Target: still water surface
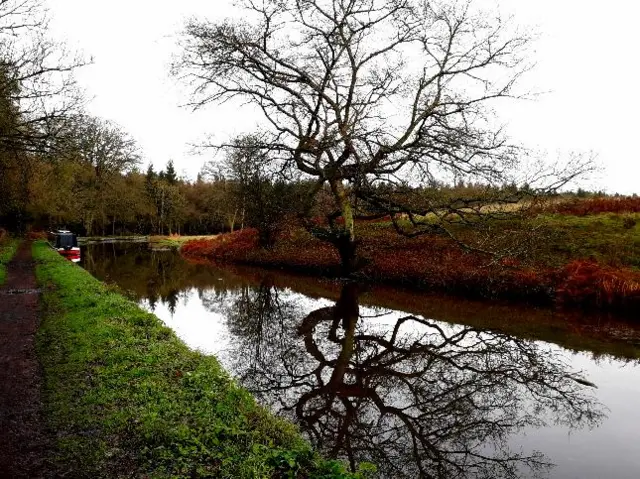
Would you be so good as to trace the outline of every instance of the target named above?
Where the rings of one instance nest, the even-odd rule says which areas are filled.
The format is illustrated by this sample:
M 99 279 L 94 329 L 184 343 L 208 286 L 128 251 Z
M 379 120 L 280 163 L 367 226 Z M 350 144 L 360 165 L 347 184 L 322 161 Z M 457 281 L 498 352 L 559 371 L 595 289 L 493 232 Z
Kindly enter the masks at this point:
M 593 325 L 578 321 L 569 328 L 557 326 L 558 317 L 550 318 L 550 313 L 493 304 L 433 297 L 295 277 L 267 271 L 188 264 L 174 251 L 153 251 L 145 244 L 88 245 L 83 251 L 83 266 L 99 279 L 117 284 L 176 331 L 190 347 L 217 356 L 227 370 L 263 404 L 299 425 L 304 434 L 327 456 L 343 458 L 354 465 L 364 460 L 376 464 L 381 478 L 525 478 L 538 477 L 594 479 L 640 478 L 640 366 L 633 358 L 639 351 L 628 340 L 619 346 L 588 337 Z M 489 324 L 523 323 L 522 334 L 507 334 L 504 327 L 487 329 Z M 617 335 L 630 337 L 628 329 Z

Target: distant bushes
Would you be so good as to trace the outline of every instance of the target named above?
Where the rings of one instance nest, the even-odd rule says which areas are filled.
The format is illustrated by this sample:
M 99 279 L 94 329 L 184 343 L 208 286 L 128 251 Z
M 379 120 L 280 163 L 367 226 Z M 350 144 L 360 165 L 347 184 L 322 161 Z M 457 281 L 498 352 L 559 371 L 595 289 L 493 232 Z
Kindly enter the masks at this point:
M 561 272 L 556 289 L 556 297 L 558 302 L 565 304 L 570 304 L 596 308 L 629 311 L 637 311 L 640 306 L 640 273 L 626 268 L 615 268 L 599 264 L 593 261 L 576 260 L 567 265 Z
M 47 240 L 47 234 L 45 231 L 41 231 L 35 230 L 36 231 L 31 231 L 27 233 L 26 238 L 31 241 L 43 240 Z
M 241 259 L 247 253 L 259 247 L 259 234 L 257 229 L 253 228 L 247 228 L 230 233 L 219 235 L 212 239 L 201 239 L 190 241 L 183 245 L 181 251 L 184 256 L 197 256 L 204 257 L 211 259 L 223 260 L 227 259 L 232 261 Z
M 251 227 L 231 233 L 220 235 L 210 240 L 197 240 L 186 243 L 181 249 L 182 255 L 192 260 L 200 260 L 204 259 L 212 261 L 250 264 L 268 267 L 284 267 L 302 272 L 326 274 L 337 273 L 340 266 L 339 257 L 335 249 L 328 243 L 315 239 L 301 228 L 294 228 L 280 232 L 274 247 L 268 249 L 260 247 L 259 231 Z

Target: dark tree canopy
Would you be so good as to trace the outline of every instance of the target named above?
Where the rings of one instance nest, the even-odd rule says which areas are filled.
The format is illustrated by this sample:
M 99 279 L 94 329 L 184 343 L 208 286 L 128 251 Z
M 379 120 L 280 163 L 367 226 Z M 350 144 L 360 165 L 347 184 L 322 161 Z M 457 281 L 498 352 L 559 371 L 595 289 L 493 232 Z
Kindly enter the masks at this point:
M 171 185 L 175 185 L 178 179 L 178 178 L 174 165 L 173 160 L 169 160 L 169 161 L 164 172 L 164 177 L 167 182 Z

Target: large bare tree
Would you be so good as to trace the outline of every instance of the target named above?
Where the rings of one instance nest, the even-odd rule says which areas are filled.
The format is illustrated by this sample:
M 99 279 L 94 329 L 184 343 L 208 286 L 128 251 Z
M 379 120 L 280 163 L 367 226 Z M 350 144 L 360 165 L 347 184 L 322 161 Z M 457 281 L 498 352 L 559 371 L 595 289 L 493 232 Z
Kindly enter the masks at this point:
M 35 157 L 53 158 L 60 151 L 74 118 L 82 109 L 83 99 L 73 77 L 73 70 L 85 63 L 77 56 L 68 52 L 64 46 L 52 40 L 48 35 L 47 13 L 41 0 L 0 0 L 0 185 L 4 193 L 0 199 L 0 219 L 7 219 L 8 226 L 22 229 L 25 225 L 26 206 L 30 194 L 28 184 L 33 175 Z
M 74 70 L 86 63 L 79 55 L 69 51 L 65 45 L 50 39 L 47 13 L 41 0 L 0 0 L 0 91 L 15 107 L 17 115 L 12 129 L 4 130 L 0 136 L 1 147 L 39 154 L 50 152 L 57 139 L 69 129 L 69 125 L 81 111 L 84 103 L 82 93 L 77 87 L 73 74 Z
M 107 199 L 112 192 L 114 182 L 124 173 L 134 170 L 141 161 L 141 155 L 139 147 L 133 138 L 117 124 L 95 117 L 83 116 L 78 118 L 78 122 L 73 129 L 72 139 L 73 143 L 67 151 L 70 160 L 76 160 L 90 171 L 86 178 L 83 186 L 84 202 L 83 212 L 85 227 L 89 235 L 93 233 L 96 220 L 100 221 L 102 229 L 104 235 L 108 215 L 115 219 L 115 211 L 108 212 L 109 205 Z
M 241 0 L 246 15 L 243 19 L 212 22 L 192 18 L 187 24 L 183 42 L 183 57 L 175 64 L 175 72 L 192 83 L 194 107 L 236 99 L 253 104 L 265 119 L 261 148 L 269 151 L 271 161 L 296 169 L 315 179 L 315 192 L 327 184 L 335 200 L 336 212 L 345 221 L 332 224 L 331 234 L 347 270 L 354 266 L 356 242 L 354 198 L 359 197 L 379 214 L 409 214 L 413 231 L 405 231 L 396 220 L 398 232 L 411 234 L 426 231 L 448 232 L 443 221 L 422 221 L 425 213 L 442 210 L 443 204 L 409 205 L 380 195 L 379 183 L 398 183 L 416 186 L 435 181 L 468 178 L 487 185 L 506 184 L 516 167 L 517 149 L 511 146 L 491 110 L 497 100 L 517 96 L 513 88 L 522 74 L 528 70 L 527 54 L 531 37 L 494 12 L 483 11 L 468 0 Z M 449 212 L 478 211 L 488 203 L 515 201 L 512 195 L 501 199 L 489 194 L 486 198 L 443 205 Z M 558 174 L 538 176 L 548 180 L 544 188 L 559 187 L 586 166 L 580 161 Z M 230 142 L 214 146 L 236 148 L 239 144 Z

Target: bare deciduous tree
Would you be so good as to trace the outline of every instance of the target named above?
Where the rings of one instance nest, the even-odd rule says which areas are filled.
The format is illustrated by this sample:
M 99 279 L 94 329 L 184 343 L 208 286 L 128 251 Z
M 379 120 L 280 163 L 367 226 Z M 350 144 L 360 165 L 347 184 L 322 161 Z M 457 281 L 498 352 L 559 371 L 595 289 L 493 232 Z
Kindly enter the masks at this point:
M 64 132 L 68 132 L 69 124 L 82 111 L 83 97 L 75 82 L 72 72 L 86 63 L 81 57 L 67 50 L 65 46 L 52 40 L 48 35 L 48 21 L 45 8 L 39 0 L 1 0 L 0 5 L 0 67 L 2 71 L 0 78 L 0 89 L 16 107 L 18 114 L 13 129 L 4 131 L 0 138 L 3 147 L 33 153 L 49 153 Z
M 380 183 L 424 184 L 442 178 L 471 178 L 489 185 L 506 183 L 517 162 L 517 149 L 510 145 L 491 111 L 494 101 L 515 96 L 514 85 L 529 66 L 526 60 L 531 37 L 498 15 L 475 8 L 471 1 L 377 0 L 244 0 L 245 19 L 213 23 L 194 19 L 187 23 L 183 44 L 184 54 L 173 70 L 192 82 L 194 107 L 236 99 L 253 104 L 263 114 L 267 127 L 261 135 L 263 149 L 268 150 L 272 158 L 315 179 L 314 192 L 329 184 L 342 223 L 331 223 L 332 240 L 338 248 L 347 272 L 355 265 L 354 198 L 358 197 L 376 207 L 379 213 L 414 213 L 412 207 L 377 197 L 375 186 Z M 411 217 L 414 231 L 448 232 L 443 222 L 424 224 L 419 214 Z M 462 205 L 446 205 L 459 213 L 482 202 L 515 201 L 513 197 L 493 198 Z M 546 185 L 556 187 L 563 184 L 575 174 L 574 167 Z M 414 211 L 422 214 L 434 208 L 421 206 Z M 587 164 L 580 161 L 577 170 L 583 171 Z M 214 146 L 237 148 L 235 143 Z M 407 232 L 396 223 L 400 233 Z
M 76 159 L 81 163 L 91 168 L 92 174 L 87 178 L 86 191 L 87 198 L 85 208 L 83 208 L 85 228 L 90 235 L 93 230 L 94 221 L 99 219 L 102 225 L 103 235 L 108 214 L 106 198 L 113 180 L 123 173 L 133 170 L 142 161 L 138 145 L 133 139 L 116 124 L 98 118 L 82 116 L 74 128 L 73 147 L 68 149 L 71 159 Z
M 8 176 L 12 177 L 13 191 L 2 185 L 5 193 L 0 201 L 0 217 L 6 216 L 11 227 L 22 229 L 25 225 L 26 206 L 30 195 L 28 182 L 33 175 L 35 156 L 53 158 L 53 153 L 59 151 L 70 129 L 70 124 L 82 108 L 83 101 L 81 92 L 77 89 L 72 73 L 74 69 L 82 65 L 82 60 L 48 37 L 48 22 L 46 12 L 40 0 L 0 0 L 0 181 Z
M 75 128 L 77 153 L 82 161 L 93 166 L 97 178 L 107 175 L 129 171 L 140 163 L 141 156 L 139 148 L 135 140 L 118 125 L 103 119 L 83 116 Z

